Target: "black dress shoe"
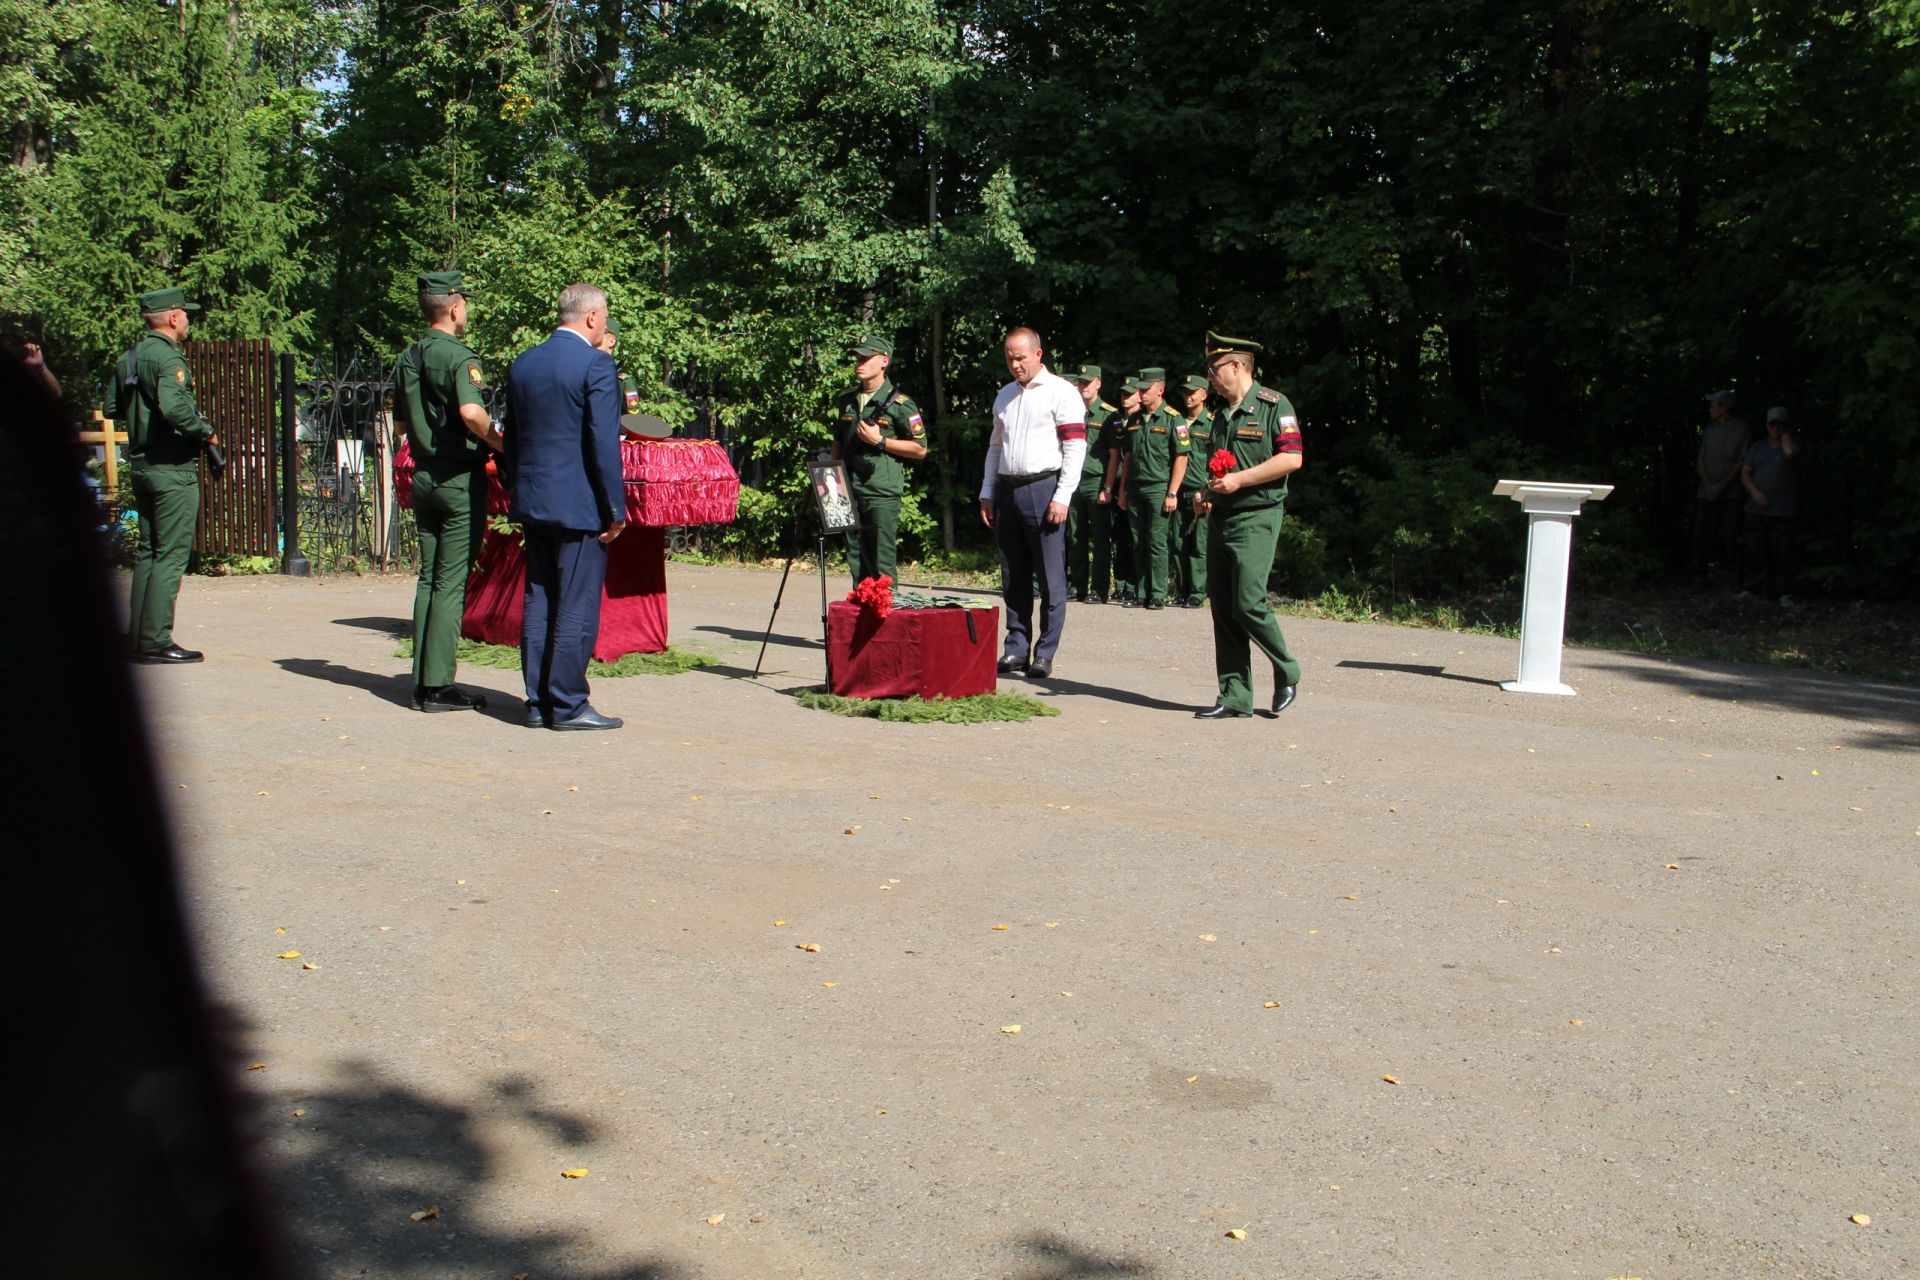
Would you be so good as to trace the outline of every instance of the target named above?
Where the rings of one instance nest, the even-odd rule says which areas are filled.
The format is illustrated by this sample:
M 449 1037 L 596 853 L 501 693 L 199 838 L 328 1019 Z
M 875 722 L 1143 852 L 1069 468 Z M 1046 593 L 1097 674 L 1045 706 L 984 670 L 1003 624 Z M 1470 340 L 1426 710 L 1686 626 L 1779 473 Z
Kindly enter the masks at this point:
M 1011 675 L 1025 672 L 1028 668 L 1028 661 L 1003 656 L 996 665 L 996 672 L 1000 675 Z
M 1086 597 L 1086 602 L 1094 604 L 1103 605 L 1107 603 L 1107 597 L 1100 594 L 1091 594 Z
M 138 660 L 144 663 L 157 664 L 180 664 L 197 663 L 203 661 L 203 652 L 187 650 L 175 644 L 171 644 L 164 648 L 145 652 L 138 655 Z
M 1135 598 L 1129 596 L 1121 598 L 1120 607 L 1128 609 L 1139 607 Z
M 531 704 L 526 706 L 525 725 L 530 728 L 547 728 L 549 723 L 546 713 L 540 706 Z
M 1194 718 L 1205 720 L 1216 720 L 1232 718 L 1240 718 L 1246 714 L 1222 705 L 1217 705 L 1212 708 L 1194 713 Z
M 486 706 L 485 696 L 468 694 L 454 685 L 437 687 L 415 687 L 412 703 L 414 709 L 425 712 L 446 712 L 466 710 L 480 710 Z
M 1165 601 L 1150 601 L 1144 605 L 1144 608 L 1151 610 L 1160 610 L 1165 608 Z
M 1034 659 L 1026 668 L 1027 677 L 1032 680 L 1045 680 L 1051 677 L 1053 670 L 1052 660 L 1044 659 Z
M 1075 589 L 1069 588 L 1067 595 L 1068 602 L 1077 602 L 1081 600 L 1083 596 L 1082 592 Z
M 1277 715 L 1291 705 L 1296 695 L 1296 686 L 1291 685 L 1277 686 L 1275 690 L 1271 706 L 1272 714 Z
M 569 720 L 554 720 L 549 727 L 554 730 L 608 730 L 622 728 L 623 720 L 619 718 L 604 716 L 588 706 Z

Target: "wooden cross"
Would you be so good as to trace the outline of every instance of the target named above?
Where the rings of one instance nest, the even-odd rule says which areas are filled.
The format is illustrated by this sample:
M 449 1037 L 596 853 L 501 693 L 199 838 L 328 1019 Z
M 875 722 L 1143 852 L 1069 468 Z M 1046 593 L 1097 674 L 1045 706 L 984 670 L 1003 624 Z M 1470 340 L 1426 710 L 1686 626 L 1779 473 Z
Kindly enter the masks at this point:
M 105 418 L 99 409 L 95 409 L 92 414 L 98 429 L 77 433 L 81 443 L 103 445 L 105 497 L 111 502 L 117 493 L 118 451 L 117 445 L 128 441 L 127 432 L 114 429 L 113 421 Z

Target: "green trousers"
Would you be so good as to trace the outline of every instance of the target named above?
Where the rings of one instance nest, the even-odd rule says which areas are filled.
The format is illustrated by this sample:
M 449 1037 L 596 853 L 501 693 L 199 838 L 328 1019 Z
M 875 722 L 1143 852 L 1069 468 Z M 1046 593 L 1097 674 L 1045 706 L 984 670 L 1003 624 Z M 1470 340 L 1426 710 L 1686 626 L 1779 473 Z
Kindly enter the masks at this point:
M 847 551 L 851 576 L 856 585 L 865 577 L 894 576 L 897 560 L 897 533 L 901 500 L 899 496 L 865 496 L 856 490 L 854 496 L 862 526 L 846 534 Z
M 1207 596 L 1207 580 L 1206 564 L 1209 518 L 1193 512 L 1194 502 L 1205 490 L 1183 490 L 1180 496 L 1180 508 L 1174 517 L 1172 554 L 1178 591 L 1186 597 L 1200 598 Z
M 1279 505 L 1223 514 L 1217 506 L 1209 519 L 1207 558 L 1219 704 L 1249 714 L 1253 706 L 1252 646 L 1257 646 L 1275 667 L 1277 680 L 1286 686 L 1299 683 L 1301 666 L 1291 654 L 1268 599 L 1268 586 L 1284 510 Z
M 1136 595 L 1142 605 L 1166 600 L 1170 565 L 1170 538 L 1174 519 L 1161 510 L 1167 492 L 1163 485 L 1147 490 L 1132 490 L 1128 496 L 1128 515 L 1133 535 L 1134 584 Z
M 173 645 L 172 629 L 178 592 L 193 544 L 200 503 L 197 459 L 193 464 L 134 468 L 130 477 L 138 523 L 129 612 L 129 633 L 136 653 L 150 653 Z
M 413 680 L 416 687 L 436 688 L 453 684 L 467 582 L 482 547 L 486 522 L 486 482 L 484 469 L 475 467 L 447 468 L 428 465 L 416 470 L 413 487 L 413 507 L 421 551 L 413 614 L 414 631 Z
M 1084 599 L 1090 595 L 1104 598 L 1110 594 L 1112 537 L 1109 526 L 1112 507 L 1097 501 L 1100 488 L 1096 485 L 1076 493 L 1070 503 L 1067 537 L 1067 572 L 1070 591 Z

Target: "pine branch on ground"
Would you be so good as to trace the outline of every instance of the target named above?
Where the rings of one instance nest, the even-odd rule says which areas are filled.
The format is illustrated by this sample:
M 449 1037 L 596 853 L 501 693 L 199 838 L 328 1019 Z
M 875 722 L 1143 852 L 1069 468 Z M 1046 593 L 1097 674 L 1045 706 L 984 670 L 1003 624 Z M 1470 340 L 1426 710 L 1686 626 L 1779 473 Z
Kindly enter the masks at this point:
M 796 697 L 800 706 L 849 717 L 869 717 L 888 722 L 973 724 L 998 721 L 1015 722 L 1037 717 L 1059 716 L 1059 709 L 1025 694 L 995 692 L 954 699 L 894 698 L 868 699 L 837 696 L 817 687 L 801 691 Z
M 613 678 L 640 675 L 677 675 L 696 667 L 716 665 L 718 661 L 714 656 L 669 645 L 662 653 L 631 652 L 611 663 L 594 660 L 589 662 L 587 673 L 591 678 Z M 457 647 L 457 662 L 470 665 L 517 671 L 521 669 L 521 650 L 516 646 L 489 644 L 462 638 Z M 399 637 L 396 656 L 411 659 L 413 652 L 412 637 Z

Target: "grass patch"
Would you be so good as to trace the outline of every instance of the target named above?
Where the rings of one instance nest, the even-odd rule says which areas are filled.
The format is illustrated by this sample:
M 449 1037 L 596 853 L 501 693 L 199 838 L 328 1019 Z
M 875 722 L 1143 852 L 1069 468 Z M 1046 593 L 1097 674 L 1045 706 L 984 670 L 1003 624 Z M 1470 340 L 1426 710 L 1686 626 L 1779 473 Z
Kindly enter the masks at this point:
M 888 722 L 968 724 L 1023 721 L 1035 717 L 1059 716 L 1059 709 L 1029 695 L 999 692 L 954 699 L 925 699 L 917 697 L 898 699 L 871 699 L 849 698 L 831 694 L 823 688 L 811 688 L 798 693 L 799 706 L 849 717 L 869 717 Z
M 697 667 L 715 665 L 719 662 L 714 656 L 670 646 L 662 653 L 628 653 L 612 663 L 590 660 L 586 674 L 593 678 L 614 678 L 641 675 L 676 675 Z M 487 644 L 462 637 L 458 643 L 456 661 L 470 665 L 517 671 L 521 669 L 521 650 L 515 646 Z M 413 652 L 412 637 L 400 637 L 395 656 L 411 659 Z

